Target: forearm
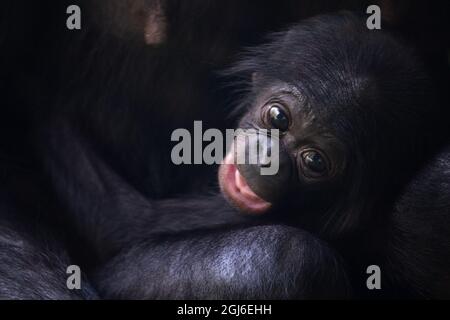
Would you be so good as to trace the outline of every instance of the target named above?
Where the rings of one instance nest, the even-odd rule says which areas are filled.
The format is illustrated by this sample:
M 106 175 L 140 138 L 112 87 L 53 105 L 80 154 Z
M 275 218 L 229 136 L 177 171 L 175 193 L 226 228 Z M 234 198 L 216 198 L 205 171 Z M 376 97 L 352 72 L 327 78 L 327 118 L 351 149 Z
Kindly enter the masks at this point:
M 350 291 L 344 269 L 336 255 L 319 241 L 307 233 L 296 229 L 280 226 L 260 226 L 241 229 L 226 230 L 173 236 L 160 237 L 135 246 L 117 256 L 96 272 L 95 280 L 101 294 L 106 298 L 143 299 L 276 299 L 299 298 L 340 298 L 347 297 Z
M 223 225 L 231 225 L 244 222 L 248 217 L 240 215 L 228 205 L 221 195 L 200 196 L 196 195 L 186 196 L 182 199 L 154 200 L 149 199 L 139 192 L 123 179 L 91 149 L 91 145 L 87 142 L 69 126 L 63 123 L 60 127 L 43 134 L 47 156 L 44 164 L 48 171 L 55 192 L 64 205 L 58 217 L 82 238 L 94 248 L 96 255 L 102 259 L 117 251 L 153 234 L 172 233 L 196 229 L 206 229 Z

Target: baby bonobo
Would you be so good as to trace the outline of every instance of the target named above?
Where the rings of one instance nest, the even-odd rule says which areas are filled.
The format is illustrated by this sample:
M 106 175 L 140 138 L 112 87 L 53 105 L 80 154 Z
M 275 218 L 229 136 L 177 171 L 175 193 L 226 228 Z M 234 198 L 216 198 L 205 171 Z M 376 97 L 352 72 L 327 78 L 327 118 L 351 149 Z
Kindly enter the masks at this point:
M 245 114 L 237 127 L 244 129 L 279 129 L 279 172 L 274 175 L 262 175 L 253 164 L 234 164 L 234 152 L 229 153 L 220 169 L 219 178 L 221 189 L 233 205 L 242 212 L 263 214 L 276 212 L 276 216 L 294 220 L 304 227 L 323 232 L 327 235 L 340 236 L 364 227 L 374 227 L 387 218 L 386 206 L 392 205 L 392 201 L 411 173 L 423 159 L 424 135 L 432 124 L 433 104 L 429 83 L 412 51 L 384 32 L 367 30 L 364 20 L 347 13 L 334 16 L 325 16 L 307 21 L 285 32 L 274 35 L 274 41 L 253 50 L 246 59 L 231 70 L 251 80 L 249 91 L 239 108 Z
M 437 109 L 429 82 L 419 62 L 412 51 L 384 31 L 371 31 L 366 28 L 365 21 L 349 13 L 343 13 L 333 16 L 324 16 L 307 21 L 288 30 L 274 35 L 272 42 L 252 50 L 244 60 L 232 69 L 232 73 L 250 81 L 248 91 L 239 108 L 243 115 L 238 128 L 279 129 L 279 172 L 274 175 L 261 175 L 254 164 L 235 164 L 235 150 L 230 151 L 219 171 L 219 180 L 222 191 L 231 204 L 241 212 L 270 217 L 307 230 L 325 239 L 342 254 L 346 262 L 354 291 L 361 296 L 372 294 L 366 287 L 366 268 L 373 263 L 380 266 L 384 276 L 383 290 L 374 293 L 385 297 L 394 296 L 441 295 L 448 296 L 450 289 L 447 271 L 450 267 L 450 200 L 440 204 L 440 213 L 431 215 L 434 200 L 445 193 L 446 186 L 424 180 L 418 183 L 426 193 L 415 198 L 401 193 L 427 156 L 431 158 L 432 140 L 436 138 L 428 135 L 437 121 Z M 406 197 L 408 204 L 399 212 L 394 211 L 395 204 Z M 437 226 L 447 231 L 439 233 L 440 241 L 434 241 Z M 449 168 L 448 157 L 444 153 L 442 164 Z M 428 255 L 412 254 L 411 249 L 415 252 L 434 252 Z M 448 174 L 440 180 L 449 181 Z
M 258 168 L 269 164 L 235 164 L 235 152 L 228 154 L 218 173 L 222 193 L 211 196 L 194 196 L 165 200 L 150 200 L 137 192 L 107 166 L 102 166 L 101 158 L 82 143 L 72 141 L 44 142 L 53 148 L 51 160 L 56 187 L 70 206 L 76 226 L 102 259 L 93 275 L 88 273 L 102 297 L 117 298 L 331 298 L 376 296 L 389 297 L 448 297 L 450 293 L 450 220 L 448 189 L 450 158 L 446 152 L 425 168 L 426 172 L 414 177 L 431 151 L 430 134 L 436 125 L 436 109 L 429 82 L 413 52 L 383 30 L 367 30 L 365 20 L 350 13 L 315 17 L 274 36 L 272 41 L 253 50 L 232 70 L 232 74 L 248 82 L 246 94 L 237 111 L 243 114 L 238 126 L 242 129 L 278 129 L 278 173 L 264 176 Z M 380 290 L 370 290 L 366 285 L 367 267 L 377 265 L 382 273 Z M 67 138 L 69 134 L 52 134 L 52 139 Z

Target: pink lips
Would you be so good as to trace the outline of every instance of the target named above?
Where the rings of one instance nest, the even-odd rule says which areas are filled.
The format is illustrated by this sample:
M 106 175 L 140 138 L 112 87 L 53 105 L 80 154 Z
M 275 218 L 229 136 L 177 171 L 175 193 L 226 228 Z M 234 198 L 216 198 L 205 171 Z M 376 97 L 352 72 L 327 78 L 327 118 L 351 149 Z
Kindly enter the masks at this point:
M 234 205 L 235 205 L 241 210 L 250 213 L 261 214 L 267 211 L 271 207 L 271 203 L 264 200 L 254 193 L 233 162 L 233 158 L 232 153 L 228 154 L 220 168 L 219 173 L 219 180 L 221 188 L 224 193 Z

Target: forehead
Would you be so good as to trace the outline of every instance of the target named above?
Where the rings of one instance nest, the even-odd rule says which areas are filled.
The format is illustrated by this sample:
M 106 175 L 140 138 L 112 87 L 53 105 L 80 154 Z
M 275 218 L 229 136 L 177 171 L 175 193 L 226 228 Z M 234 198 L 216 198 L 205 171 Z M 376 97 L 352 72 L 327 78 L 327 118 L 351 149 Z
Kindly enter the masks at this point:
M 329 87 L 322 85 L 318 91 L 335 91 L 324 95 L 320 94 L 311 94 L 309 90 L 299 82 L 293 84 L 274 79 L 264 79 L 254 84 L 253 91 L 256 106 L 261 106 L 273 101 L 284 102 L 289 109 L 292 117 L 300 119 L 306 122 L 316 123 L 318 126 L 333 123 L 333 119 L 343 121 L 346 117 L 355 101 L 351 101 L 352 99 L 350 94 L 345 94 L 343 90 L 336 89 L 335 86 L 330 84 Z M 338 99 L 334 99 L 329 96 L 338 96 Z
M 253 82 L 253 90 L 256 95 L 256 100 L 266 100 L 275 97 L 279 97 L 288 96 L 292 99 L 294 99 L 300 103 L 306 104 L 306 96 L 294 85 L 277 79 L 261 78 Z

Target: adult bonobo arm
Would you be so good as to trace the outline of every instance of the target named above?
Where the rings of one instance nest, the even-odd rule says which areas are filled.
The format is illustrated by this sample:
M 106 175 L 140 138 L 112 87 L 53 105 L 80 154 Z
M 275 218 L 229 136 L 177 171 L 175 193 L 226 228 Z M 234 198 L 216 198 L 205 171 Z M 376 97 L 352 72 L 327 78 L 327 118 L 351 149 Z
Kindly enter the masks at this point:
M 66 273 L 68 267 L 77 263 L 67 250 L 61 236 L 54 228 L 50 227 L 43 222 L 39 214 L 39 210 L 25 205 L 26 208 L 31 209 L 28 216 L 23 214 L 24 202 L 17 202 L 17 195 L 9 182 L 10 175 L 17 181 L 22 179 L 23 171 L 10 164 L 5 164 L 2 160 L 1 165 L 5 172 L 0 173 L 0 300 L 30 300 L 43 299 L 47 300 L 90 299 L 98 299 L 97 293 L 82 269 L 80 281 L 81 287 L 77 290 L 70 290 L 67 284 L 70 274 Z M 20 189 L 28 198 L 32 193 L 27 193 L 27 186 L 19 183 Z
M 247 299 L 345 298 L 350 296 L 350 289 L 345 271 L 339 257 L 315 237 L 298 229 L 277 225 L 266 225 L 230 230 L 217 230 L 150 238 L 122 252 L 97 271 L 94 281 L 98 287 L 101 295 L 107 298 L 146 299 Z
M 135 189 L 113 170 L 107 164 L 92 147 L 90 142 L 68 124 L 61 121 L 62 125 L 49 125 L 44 133 L 42 138 L 45 145 L 45 167 L 52 179 L 52 186 L 60 201 L 64 205 L 63 212 L 59 216 L 73 231 L 85 241 L 90 244 L 96 259 L 102 260 L 107 259 L 123 248 L 127 248 L 135 241 L 140 241 L 151 234 L 160 234 L 216 227 L 222 225 L 233 225 L 252 220 L 232 209 L 220 195 L 185 197 L 176 199 L 154 200 L 148 199 Z
M 7 220 L 11 217 L 5 219 L 4 216 L 10 214 L 0 207 L 0 300 L 38 300 L 43 299 L 48 300 L 97 299 L 97 294 L 84 272 L 81 275 L 81 290 L 70 290 L 67 286 L 67 281 L 70 275 L 66 273 L 68 266 L 76 263 L 70 258 L 69 254 L 55 237 L 48 236 L 49 232 L 38 223 L 34 223 L 32 230 L 35 234 L 31 234 L 30 230 Z

